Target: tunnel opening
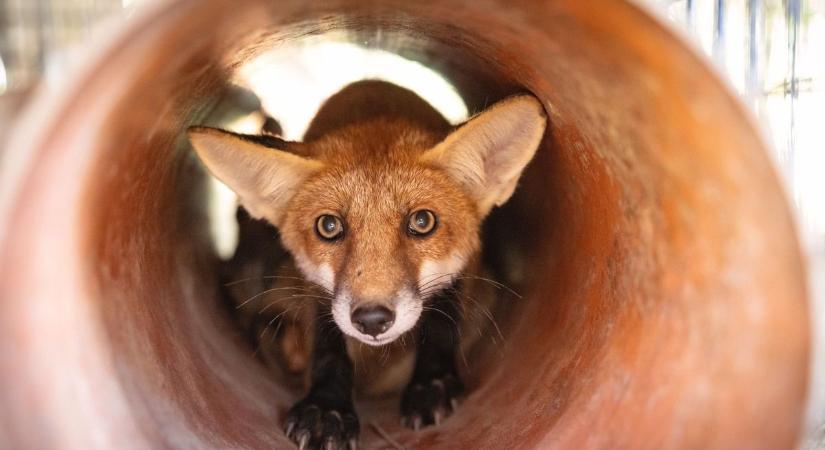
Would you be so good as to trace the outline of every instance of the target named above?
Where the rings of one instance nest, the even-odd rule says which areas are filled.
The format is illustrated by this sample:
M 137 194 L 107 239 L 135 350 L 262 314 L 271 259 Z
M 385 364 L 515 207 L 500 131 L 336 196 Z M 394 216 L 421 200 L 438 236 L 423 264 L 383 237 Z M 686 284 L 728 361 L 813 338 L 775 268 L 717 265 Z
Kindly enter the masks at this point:
M 295 40 L 261 52 L 236 68 L 203 121 L 207 125 L 244 134 L 271 134 L 290 140 L 300 141 L 315 113 L 330 96 L 352 83 L 364 80 L 383 80 L 411 90 L 433 106 L 453 125 L 459 125 L 471 116 L 464 101 L 444 77 L 418 62 L 381 49 L 372 49 L 349 43 L 345 33 L 334 32 Z M 220 297 L 251 346 L 245 351 L 264 363 L 272 383 L 284 389 L 297 401 L 306 393 L 311 343 L 311 319 L 301 307 L 289 308 L 289 299 L 297 295 L 293 289 L 297 275 L 284 257 L 288 252 L 280 245 L 277 230 L 264 222 L 251 219 L 245 211 L 239 210 L 237 196 L 204 169 L 209 225 L 220 268 L 214 279 L 219 285 Z M 541 211 L 554 207 L 552 196 L 538 204 L 519 190 L 515 202 L 521 206 L 494 209 L 482 230 L 482 256 L 484 272 L 463 274 L 493 287 L 495 298 L 462 297 L 462 344 L 459 350 L 460 371 L 469 396 L 479 386 L 484 377 L 482 368 L 496 365 L 505 352 L 513 351 L 507 341 L 510 320 L 519 314 L 523 297 L 519 292 L 532 278 L 526 255 L 536 236 L 549 233 L 555 224 L 537 225 L 527 206 L 531 203 Z M 356 377 L 365 376 L 366 381 L 356 380 L 356 401 L 366 434 L 365 444 L 392 445 L 399 433 L 406 434 L 400 424 L 399 406 L 401 393 L 396 374 L 383 377 L 360 372 L 369 347 L 354 347 Z M 410 370 L 409 361 L 384 360 L 378 357 L 381 371 L 405 373 Z M 505 89 L 497 85 L 477 88 L 502 95 L 525 90 L 513 84 Z M 490 74 L 460 74 L 460 78 L 496 79 Z M 341 73 L 334 69 L 353 60 L 357 68 Z M 402 34 L 388 38 L 389 42 L 404 41 Z M 494 103 L 501 98 L 485 97 L 485 105 Z M 532 189 L 544 189 L 543 181 Z
M 210 232 L 208 182 L 182 134 L 188 125 L 203 124 L 243 64 L 266 51 L 309 36 L 332 36 L 414 60 L 445 76 L 472 112 L 518 91 L 530 91 L 543 102 L 551 125 L 515 196 L 488 220 L 485 249 L 496 248 L 509 281 L 523 298 L 500 318 L 506 339 L 500 347 L 486 346 L 472 358 L 471 391 L 456 414 L 439 426 L 416 433 L 399 426 L 393 416 L 372 417 L 363 409 L 362 448 L 385 448 L 388 441 L 367 427 L 374 420 L 395 440 L 410 448 L 673 448 L 788 447 L 797 437 L 802 412 L 807 360 L 806 304 L 800 257 L 787 205 L 760 139 L 746 115 L 704 63 L 639 7 L 621 2 L 557 2 L 478 5 L 457 1 L 429 2 L 426 9 L 398 2 L 318 4 L 251 2 L 243 9 L 219 0 L 162 4 L 132 24 L 57 104 L 52 115 L 39 122 L 49 133 L 29 144 L 36 155 L 17 194 L 21 198 L 7 227 L 21 236 L 4 247 L 4 261 L 39 261 L 4 274 L 4 292 L 52 301 L 32 315 L 15 310 L 41 304 L 4 304 L 5 332 L 28 336 L 34 326 L 68 338 L 61 375 L 40 371 L 56 358 L 51 346 L 24 339 L 22 364 L 1 368 L 8 376 L 25 381 L 18 388 L 38 399 L 32 404 L 6 392 L 12 423 L 9 442 L 188 448 L 282 448 L 290 444 L 281 431 L 284 412 L 298 398 L 295 390 L 281 385 L 253 357 L 218 292 L 219 261 Z M 44 273 L 61 274 L 51 283 L 38 283 Z M 50 432 L 36 434 L 31 423 L 39 424 Z M 43 210 L 60 212 L 43 221 Z
M 429 103 L 455 127 L 470 117 L 466 107 L 454 87 L 437 73 L 417 62 L 383 50 L 370 49 L 346 42 L 340 32 L 298 39 L 262 53 L 236 69 L 230 83 L 205 120 L 205 124 L 239 133 L 274 135 L 288 140 L 301 141 L 311 120 L 327 99 L 350 84 L 365 80 L 382 80 L 412 91 Z M 278 231 L 264 222 L 251 219 L 245 211 L 238 210 L 238 197 L 217 179 L 207 173 L 210 229 L 221 264 L 221 291 L 236 320 L 250 340 L 252 347 L 249 351 L 267 364 L 279 384 L 293 387 L 298 396 L 305 390 L 312 338 L 311 309 L 321 292 L 297 292 L 300 287 L 286 251 L 278 242 Z M 499 226 L 489 228 L 485 238 L 496 243 L 486 246 L 484 273 L 465 273 L 475 282 L 488 283 L 499 299 L 479 299 L 478 294 L 462 296 L 463 344 L 459 352 L 463 372 L 472 373 L 478 345 L 490 345 L 503 352 L 504 338 L 499 310 L 510 311 L 518 309 L 516 280 L 523 279 L 525 265 L 517 247 L 507 245 L 508 215 L 495 216 L 491 221 Z M 370 348 L 352 347 L 356 370 L 356 388 L 367 417 L 396 417 L 400 395 L 397 381 L 384 381 L 398 376 L 371 376 L 359 369 L 372 352 Z M 397 361 L 385 351 L 377 364 L 381 372 L 410 371 L 410 360 Z M 346 64 L 354 65 L 344 72 L 334 70 Z M 410 345 L 411 334 L 403 339 L 405 345 Z M 394 401 L 395 409 L 384 406 Z

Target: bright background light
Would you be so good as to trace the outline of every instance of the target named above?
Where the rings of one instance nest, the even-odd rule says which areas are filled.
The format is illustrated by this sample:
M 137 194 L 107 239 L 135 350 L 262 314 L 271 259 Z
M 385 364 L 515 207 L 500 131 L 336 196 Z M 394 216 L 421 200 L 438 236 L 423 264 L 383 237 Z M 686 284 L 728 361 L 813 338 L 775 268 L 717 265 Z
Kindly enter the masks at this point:
M 0 57 L 0 94 L 2 94 L 6 91 L 7 85 L 7 79 L 5 66 L 2 57 Z
M 419 63 L 386 51 L 366 48 L 347 42 L 307 40 L 282 46 L 261 55 L 242 67 L 237 73 L 235 81 L 238 85 L 249 88 L 261 98 L 263 109 L 281 123 L 284 138 L 299 141 L 323 101 L 346 85 L 364 79 L 378 79 L 388 81 L 414 91 L 437 109 L 452 123 L 459 123 L 467 117 L 467 108 L 453 86 L 435 71 Z

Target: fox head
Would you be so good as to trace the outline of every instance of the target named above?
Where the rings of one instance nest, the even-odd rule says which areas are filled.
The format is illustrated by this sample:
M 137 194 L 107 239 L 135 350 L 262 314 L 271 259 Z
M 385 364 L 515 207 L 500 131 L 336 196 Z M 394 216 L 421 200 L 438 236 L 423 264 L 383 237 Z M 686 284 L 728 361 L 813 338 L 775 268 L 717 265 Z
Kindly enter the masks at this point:
M 448 133 L 433 132 L 406 121 L 377 120 L 346 126 L 308 142 L 288 142 L 272 137 L 243 136 L 211 128 L 196 127 L 189 130 L 190 142 L 209 171 L 238 194 L 240 201 L 252 216 L 268 220 L 279 229 L 283 243 L 306 278 L 326 289 L 333 298 L 331 308 L 334 321 L 343 332 L 369 345 L 382 345 L 393 341 L 415 326 L 427 300 L 453 283 L 480 247 L 479 231 L 482 220 L 493 208 L 509 200 L 523 170 L 536 152 L 547 123 L 542 105 L 533 96 L 521 95 L 503 100 Z

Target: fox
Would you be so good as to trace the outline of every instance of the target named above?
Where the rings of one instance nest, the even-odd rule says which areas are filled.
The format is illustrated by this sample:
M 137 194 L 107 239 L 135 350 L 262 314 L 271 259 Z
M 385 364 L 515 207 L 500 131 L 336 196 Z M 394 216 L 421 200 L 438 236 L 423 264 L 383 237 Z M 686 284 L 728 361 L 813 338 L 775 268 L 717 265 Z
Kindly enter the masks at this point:
M 457 362 L 461 340 L 463 294 L 476 289 L 468 272 L 480 273 L 481 227 L 491 210 L 510 200 L 525 169 L 540 146 L 548 121 L 543 104 L 531 93 L 506 97 L 454 127 L 438 111 L 411 90 L 380 80 L 363 80 L 346 86 L 323 103 L 300 141 L 287 141 L 271 134 L 245 135 L 199 125 L 188 129 L 189 142 L 207 170 L 234 191 L 249 217 L 274 227 L 287 254 L 284 279 L 300 279 L 318 290 L 318 294 L 298 294 L 311 317 L 313 335 L 309 357 L 292 361 L 296 369 L 308 366 L 308 391 L 287 411 L 282 430 L 301 449 L 356 449 L 361 426 L 353 403 L 357 371 L 353 363 L 353 347 L 399 350 L 398 364 L 407 366 L 400 404 L 402 423 L 415 430 L 440 423 L 456 410 L 464 389 Z M 380 384 L 380 374 L 397 371 L 379 363 L 373 381 Z M 408 337 L 415 345 L 401 345 Z

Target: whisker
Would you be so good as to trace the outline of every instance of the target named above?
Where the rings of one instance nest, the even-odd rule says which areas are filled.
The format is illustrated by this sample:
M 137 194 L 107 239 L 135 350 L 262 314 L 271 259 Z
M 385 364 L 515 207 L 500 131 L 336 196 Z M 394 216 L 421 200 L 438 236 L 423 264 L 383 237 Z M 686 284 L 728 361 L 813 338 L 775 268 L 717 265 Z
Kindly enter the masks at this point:
M 261 349 L 263 345 L 264 336 L 274 322 L 285 313 L 289 310 L 285 310 L 285 311 L 277 315 L 271 320 L 267 324 L 259 334 L 258 339 L 257 346 L 254 352 L 253 351 L 253 356 L 256 356 Z M 278 331 L 279 332 L 282 322 L 279 322 L 270 339 L 269 343 L 271 344 L 277 336 Z
M 458 329 L 458 325 L 457 321 L 448 314 L 440 309 L 433 307 L 424 306 L 422 309 L 425 310 L 437 312 L 441 314 L 452 322 Z
M 470 365 L 468 360 L 463 346 L 459 345 L 459 352 L 461 356 L 462 360 L 463 363 L 466 369 L 470 369 Z
M 293 280 L 306 281 L 304 278 L 292 276 L 272 275 L 267 275 L 265 276 L 249 277 L 225 283 L 224 286 L 231 286 L 242 283 L 256 280 L 269 279 L 286 279 Z
M 469 363 L 466 356 L 464 349 L 461 343 L 463 341 L 463 337 L 462 328 L 455 319 L 444 311 L 438 308 L 426 306 L 422 309 L 437 312 L 441 314 L 452 322 L 455 328 L 457 335 L 458 345 L 458 349 L 465 367 L 469 367 Z
M 507 291 L 521 300 L 523 298 L 520 294 L 508 286 L 498 281 L 487 278 L 474 275 L 465 275 L 467 274 L 455 278 L 458 279 L 466 279 L 477 280 L 486 282 L 499 289 L 502 289 Z
M 519 293 L 505 284 L 496 280 L 472 274 L 452 273 L 438 273 L 434 274 L 430 274 L 421 281 L 418 286 L 418 290 L 424 295 L 424 292 L 433 293 L 426 289 L 440 282 L 446 277 L 452 277 L 456 280 L 464 279 L 475 280 L 486 282 L 499 289 L 502 289 L 507 291 L 519 299 L 523 298 Z
M 272 306 L 285 300 L 297 298 L 312 298 L 317 299 L 332 300 L 331 298 L 322 296 L 307 294 L 293 294 L 295 295 L 290 295 L 286 297 L 282 297 L 270 303 L 258 312 L 259 315 L 263 313 Z
M 432 273 L 422 279 L 422 281 L 425 280 L 431 279 L 445 275 L 450 273 Z
M 463 297 L 475 303 L 481 311 L 489 320 L 496 330 L 503 343 L 505 339 L 502 332 L 500 328 L 489 309 L 485 306 L 481 304 L 478 300 L 468 295 Z
M 420 292 L 421 298 L 429 298 L 434 296 L 439 293 L 444 292 L 450 292 L 451 288 L 448 286 L 436 286 L 428 289 L 428 290 Z
M 284 322 L 283 320 L 279 320 L 277 325 L 271 336 L 270 341 L 270 345 L 276 339 L 281 328 Z
M 441 282 L 445 278 L 449 278 L 459 274 L 457 273 L 442 273 L 438 274 L 431 274 L 430 279 L 425 282 L 419 282 L 418 289 L 420 291 L 424 290 L 429 287 Z
M 252 354 L 253 357 L 257 357 L 258 352 L 260 351 L 262 347 L 261 343 L 268 328 L 264 327 L 258 334 L 256 341 L 257 344 L 255 349 Z
M 250 277 L 225 283 L 224 286 L 227 287 L 246 282 L 258 280 L 278 279 L 291 280 L 295 280 L 303 282 L 321 290 L 326 293 L 331 295 L 334 294 L 330 290 L 323 286 L 319 284 L 306 279 L 302 277 L 293 276 L 277 275 L 265 275 L 267 276 Z
M 270 327 L 273 323 L 289 311 L 289 309 L 287 309 L 273 317 L 267 324 L 265 328 L 266 329 Z
M 263 295 L 273 292 L 283 290 L 307 290 L 299 286 L 288 286 L 286 287 L 280 287 L 267 289 L 254 295 L 237 306 L 236 306 L 235 310 L 242 308 L 251 301 Z

